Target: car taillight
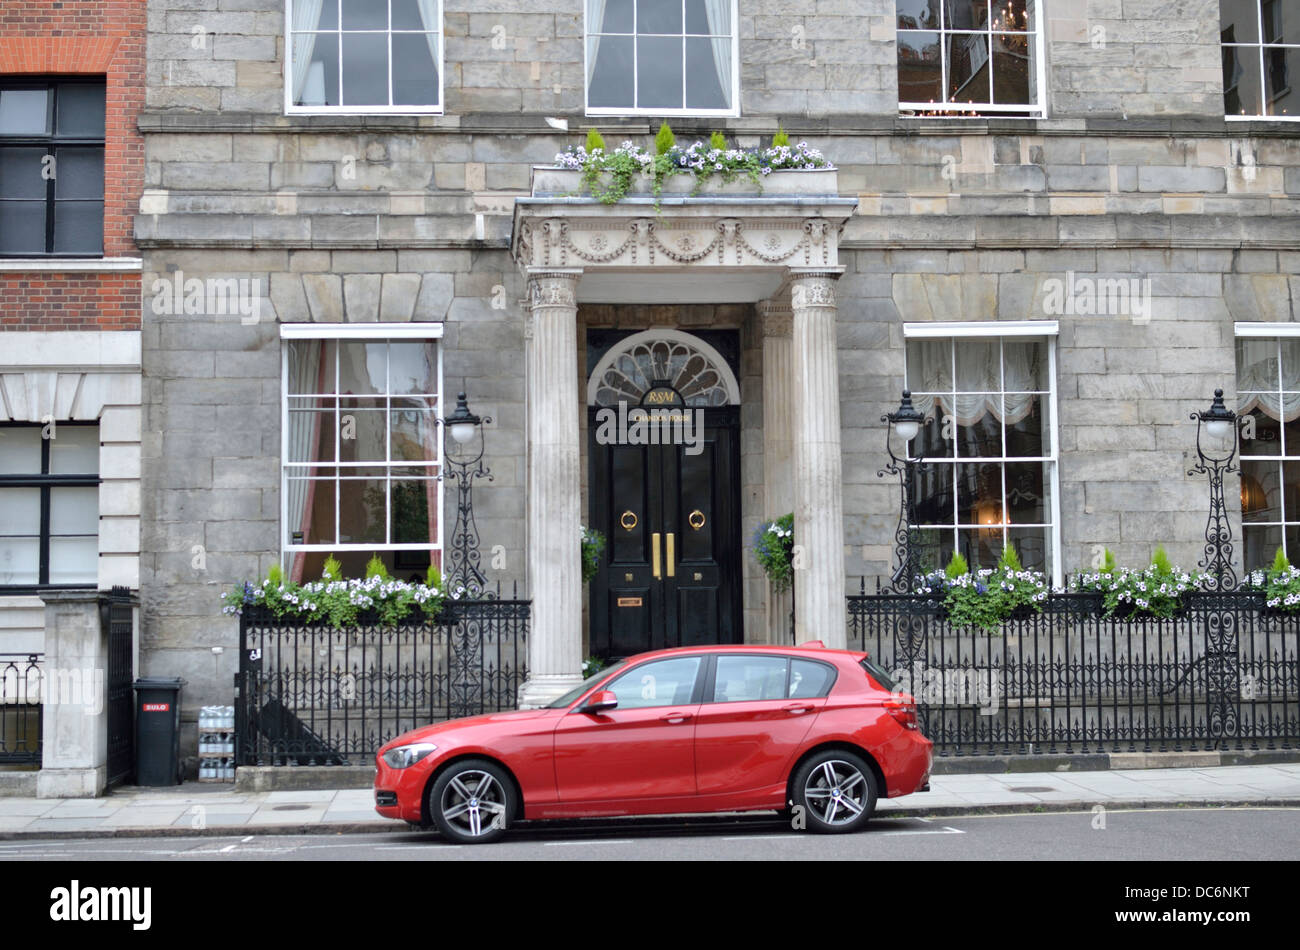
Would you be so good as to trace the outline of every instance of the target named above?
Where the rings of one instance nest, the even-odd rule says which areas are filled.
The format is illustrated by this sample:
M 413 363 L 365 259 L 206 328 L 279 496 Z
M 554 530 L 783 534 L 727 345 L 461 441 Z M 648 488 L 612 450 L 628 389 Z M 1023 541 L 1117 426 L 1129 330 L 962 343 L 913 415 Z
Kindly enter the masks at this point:
M 884 703 L 884 707 L 889 713 L 904 729 L 917 730 L 917 708 L 915 702 L 907 702 L 899 700 L 889 700 Z

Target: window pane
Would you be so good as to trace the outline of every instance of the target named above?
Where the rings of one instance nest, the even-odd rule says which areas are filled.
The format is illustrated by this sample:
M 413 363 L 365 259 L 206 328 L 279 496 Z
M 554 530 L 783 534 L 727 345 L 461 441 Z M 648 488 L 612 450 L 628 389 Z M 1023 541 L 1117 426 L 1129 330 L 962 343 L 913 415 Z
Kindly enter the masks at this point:
M 1300 521 L 1300 461 L 1284 461 L 1282 465 L 1282 478 L 1283 516 L 1281 520 L 1288 522 L 1295 522 Z
M 634 78 L 633 74 L 634 42 L 632 38 L 612 37 L 588 38 L 588 66 L 589 70 L 588 101 L 592 108 L 635 108 Z
M 1236 344 L 1237 388 L 1239 393 L 1264 391 L 1275 392 L 1279 389 L 1278 339 L 1238 338 Z M 1299 370 L 1300 364 L 1293 364 Z
M 637 33 L 643 34 L 683 33 L 682 8 L 682 0 L 637 0 Z
M 438 35 L 434 33 L 424 34 L 420 33 L 404 34 L 397 33 L 392 35 L 393 64 L 393 104 L 429 106 L 437 105 L 439 101 L 436 53 L 438 46 Z
M 954 532 L 950 530 L 923 530 L 916 531 L 917 559 L 921 573 L 926 574 L 943 569 L 951 559 L 954 547 Z
M 0 149 L 0 198 L 19 198 L 44 199 L 47 192 L 47 184 L 42 172 L 50 165 L 45 160 L 48 151 L 44 148 L 22 147 Z
M 394 461 L 423 462 L 433 462 L 437 456 L 436 448 L 437 428 L 433 412 L 408 409 L 394 410 L 391 414 L 391 423 L 392 457 Z
M 1241 493 L 1242 519 L 1244 523 L 1273 522 L 1281 521 L 1281 463 L 1276 461 L 1259 461 L 1243 460 L 1241 464 Z
M 388 13 L 387 4 L 381 0 L 341 0 L 343 30 L 370 30 L 375 29 L 384 30 L 388 29 Z
M 294 85 L 293 92 L 295 104 L 303 106 L 339 106 L 339 34 L 294 33 L 292 55 L 294 67 Z
M 40 488 L 32 487 L 0 487 L 0 535 L 11 536 L 39 536 L 41 528 L 41 507 Z
M 0 430 L 0 474 L 40 474 L 42 470 L 41 455 L 41 444 L 42 428 L 37 426 L 2 426 Z
M 959 524 L 982 525 L 990 526 L 1004 523 L 1004 512 L 1002 498 L 1002 466 L 998 463 L 978 463 L 958 465 L 958 502 L 957 515 Z
M 44 202 L 34 201 L 10 201 L 0 199 L 0 254 L 43 254 L 46 250 L 45 241 L 46 215 Z
M 1294 0 L 1261 0 L 1261 19 L 1263 27 L 1263 41 L 1270 44 L 1286 42 L 1288 38 L 1285 34 L 1283 18 L 1284 8 L 1293 8 Z M 1295 38 L 1293 33 L 1290 39 L 1294 42 Z
M 1262 406 L 1256 406 L 1244 415 L 1246 420 L 1239 425 L 1241 436 L 1239 443 L 1241 456 L 1275 456 L 1283 454 L 1282 436 L 1280 423 L 1272 417 L 1277 397 L 1264 397 L 1260 400 L 1270 407 L 1270 411 L 1266 411 Z
M 351 544 L 386 543 L 386 529 L 387 513 L 385 480 L 380 479 L 342 479 L 339 483 L 339 542 Z
M 934 525 L 950 525 L 954 523 L 955 512 L 953 500 L 955 465 L 942 463 L 920 463 L 912 466 L 913 505 L 917 524 Z
M 1009 543 L 1014 546 L 1024 569 L 1044 572 L 1050 576 L 1052 569 L 1050 528 L 1009 528 L 1007 534 Z
M 629 34 L 634 31 L 634 0 L 608 0 L 604 4 L 597 0 L 588 0 L 588 23 L 587 28 L 590 33 L 616 33 Z M 603 16 L 599 15 L 603 6 Z
M 1002 427 L 996 415 L 988 410 L 987 397 L 969 396 L 957 396 L 958 419 L 969 418 L 969 404 L 979 400 L 980 404 L 976 411 L 983 411 L 978 420 L 968 425 L 960 425 L 956 427 L 957 443 L 956 450 L 959 457 L 973 458 L 980 457 L 998 457 L 1003 455 L 1002 436 Z M 993 397 L 995 401 L 1001 397 Z
M 1031 99 L 1030 90 L 1033 72 L 1031 37 L 1026 34 L 1003 34 L 993 34 L 993 102 L 1005 104 L 1028 104 Z
M 1277 548 L 1282 545 L 1283 534 L 1281 526 L 1275 525 L 1261 526 L 1243 525 L 1244 564 L 1247 571 L 1262 568 L 1266 569 L 1271 566 Z M 1288 557 L 1292 558 L 1300 556 L 1300 549 L 1290 547 Z
M 944 28 L 952 30 L 986 29 L 988 22 L 988 0 L 944 0 Z M 1005 4 L 1007 0 L 999 0 L 999 4 Z
M 56 104 L 57 116 L 57 130 L 59 135 L 93 138 L 103 138 L 105 134 L 105 106 L 106 90 L 104 85 L 92 84 L 65 84 L 58 87 Z
M 435 32 L 441 29 L 437 18 L 437 4 L 436 0 L 401 0 L 391 0 L 392 30 L 410 30 Z M 425 8 L 425 15 L 421 16 L 421 7 Z M 429 18 L 426 23 L 425 16 Z
M 381 410 L 369 410 L 352 409 L 342 412 L 340 417 L 339 444 L 340 462 L 381 461 L 387 461 L 387 446 L 386 413 Z
M 1300 339 L 1288 337 L 1284 337 L 1277 341 L 1278 345 L 1276 352 L 1280 353 L 1280 368 L 1281 390 L 1289 392 L 1295 392 L 1300 391 Z M 1269 340 L 1270 348 L 1275 341 Z M 1270 389 L 1277 388 L 1273 384 Z
M 98 578 L 97 572 L 98 540 L 95 536 L 85 538 L 51 538 L 50 545 L 49 583 L 58 585 L 95 584 Z
M 347 395 L 383 394 L 386 390 L 387 366 L 387 342 L 338 342 L 339 362 L 339 393 Z
M 1027 4 L 1025 0 L 995 0 L 991 4 L 993 15 L 991 27 L 992 31 L 1029 31 L 1036 28 L 1035 15 L 1035 5 L 1032 1 Z
M 947 56 L 948 80 L 948 100 L 954 102 L 977 103 L 987 103 L 989 99 L 988 70 L 989 51 L 987 33 L 951 34 L 945 46 Z
M 1007 463 L 1005 468 L 1006 486 L 1006 500 L 1010 523 L 1041 524 L 1050 521 L 1050 512 L 1048 508 L 1046 487 L 1048 483 L 1045 463 Z
M 1259 37 L 1257 0 L 1221 0 L 1219 5 L 1221 20 L 1220 25 L 1224 35 L 1224 42 L 1259 43 Z
M 999 340 L 963 339 L 956 341 L 955 348 L 957 377 L 955 390 L 960 393 L 995 393 L 1002 389 Z M 962 415 L 960 406 L 957 415 Z
M 48 133 L 48 102 L 49 92 L 45 89 L 0 89 L 0 134 L 33 134 L 38 135 Z
M 313 544 L 333 544 L 336 540 L 334 524 L 336 482 L 331 479 L 302 479 L 288 478 L 286 485 L 288 508 L 288 535 L 290 543 Z M 294 533 L 301 533 L 302 537 L 295 540 Z
M 289 394 L 330 393 L 335 392 L 335 377 L 336 341 L 330 340 L 288 341 L 288 373 L 287 390 Z
M 792 661 L 788 697 L 793 698 L 818 698 L 826 696 L 835 680 L 835 671 L 825 664 L 804 660 L 796 659 Z
M 787 663 L 784 658 L 759 656 L 719 656 L 717 660 L 713 701 L 718 702 L 780 700 L 785 698 L 787 673 Z
M 98 487 L 52 487 L 50 491 L 50 534 L 55 535 L 74 535 L 89 536 L 98 534 Z
M 683 107 L 683 41 L 679 38 L 649 37 L 638 36 L 637 41 L 637 107 L 642 108 L 665 108 L 678 109 Z
M 727 38 L 712 39 L 688 37 L 686 41 L 686 107 L 696 109 L 730 109 L 730 93 L 732 82 L 731 39 Z
M 296 410 L 291 408 L 288 414 L 288 429 L 286 443 L 287 461 L 294 462 L 334 461 L 334 456 L 337 415 L 333 410 L 308 409 Z M 307 474 L 300 471 L 296 474 Z
M 1010 457 L 1042 457 L 1050 454 L 1050 439 L 1047 420 L 1043 410 L 1046 397 L 1034 396 L 1009 396 L 1003 396 L 1008 410 L 1007 419 L 1013 419 L 1024 410 L 1014 411 L 1028 399 L 1030 405 L 1026 415 L 1014 422 L 1008 423 L 1005 430 L 1006 440 L 1006 454 Z
M 1297 114 L 1297 101 L 1296 92 L 1293 86 L 1293 80 L 1300 65 L 1300 49 L 1289 47 L 1269 50 L 1264 51 L 1265 79 L 1269 115 L 1280 116 L 1293 116 Z
M 685 705 L 690 703 L 700 662 L 699 657 L 682 657 L 652 662 L 639 666 L 618 678 L 606 688 L 615 693 L 618 699 L 618 709 L 630 709 L 674 705 Z
M 55 427 L 50 445 L 50 472 L 54 474 L 77 474 L 96 475 L 99 470 L 99 453 L 100 447 L 98 426 L 63 425 Z
M 103 248 L 103 205 L 102 201 L 57 201 L 55 208 L 55 252 L 95 254 L 101 253 Z
M 422 395 L 437 393 L 437 365 L 436 344 L 429 342 L 394 342 L 389 345 L 389 391 L 394 395 Z
M 951 340 L 912 340 L 907 343 L 907 368 L 908 388 L 914 393 L 947 393 L 953 391 L 952 370 L 953 344 Z
M 434 538 L 437 510 L 437 481 L 433 479 L 392 481 L 391 543 L 418 544 L 430 544 Z
M 972 571 L 987 568 L 995 568 L 1004 546 L 1003 529 L 997 527 L 981 529 L 959 529 L 957 533 L 957 542 L 960 550 Z
M 935 29 L 941 27 L 940 19 L 939 0 L 896 0 L 898 30 L 916 29 L 920 28 Z
M 388 33 L 342 33 L 343 82 L 343 104 L 348 105 L 389 105 Z
M 1259 47 L 1240 47 L 1224 47 L 1229 52 L 1224 56 L 1225 115 L 1263 116 L 1263 100 L 1261 90 L 1261 52 Z
M 726 36 L 730 34 L 730 5 L 726 3 L 712 3 L 707 0 L 685 0 L 685 33 L 697 35 L 721 35 Z M 714 19 L 710 20 L 711 14 Z
M 102 199 L 104 195 L 104 152 L 102 148 L 60 148 L 56 154 L 57 163 L 55 167 L 56 197 L 61 199 L 76 198 Z
M 898 55 L 898 75 L 899 97 L 901 102 L 932 103 L 942 102 L 943 97 L 939 36 L 938 32 L 904 32 L 897 33 Z
M 39 571 L 40 543 L 38 538 L 19 538 L 0 536 L 0 585 L 36 585 L 39 581 Z

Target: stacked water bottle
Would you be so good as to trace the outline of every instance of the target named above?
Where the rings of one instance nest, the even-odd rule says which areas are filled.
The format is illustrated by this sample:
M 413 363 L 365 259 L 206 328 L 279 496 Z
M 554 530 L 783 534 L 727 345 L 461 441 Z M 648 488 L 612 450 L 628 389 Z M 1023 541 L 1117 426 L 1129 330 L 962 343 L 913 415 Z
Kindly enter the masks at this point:
M 205 706 L 200 708 L 199 723 L 199 781 L 204 782 L 233 782 L 235 777 L 234 738 L 234 706 Z

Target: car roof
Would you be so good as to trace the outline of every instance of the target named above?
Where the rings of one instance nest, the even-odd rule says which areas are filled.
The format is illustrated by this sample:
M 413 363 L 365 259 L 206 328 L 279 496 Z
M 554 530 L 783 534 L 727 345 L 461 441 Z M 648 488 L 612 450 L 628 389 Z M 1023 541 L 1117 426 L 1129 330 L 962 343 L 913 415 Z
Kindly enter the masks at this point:
M 868 656 L 866 652 L 854 650 L 839 650 L 827 648 L 817 640 L 798 645 L 748 644 L 715 644 L 670 648 L 640 653 L 626 657 L 622 662 L 638 662 L 655 657 L 749 653 L 790 656 L 811 659 L 830 660 L 837 657 L 859 662 Z

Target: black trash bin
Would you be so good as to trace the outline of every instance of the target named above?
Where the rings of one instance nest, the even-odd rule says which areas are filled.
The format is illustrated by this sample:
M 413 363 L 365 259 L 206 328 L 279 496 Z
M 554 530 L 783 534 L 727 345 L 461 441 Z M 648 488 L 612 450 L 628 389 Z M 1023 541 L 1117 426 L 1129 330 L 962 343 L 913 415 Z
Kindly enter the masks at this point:
M 179 744 L 180 736 L 180 693 L 186 681 L 180 678 L 138 678 L 134 684 L 136 695 L 136 783 L 141 786 L 167 786 L 181 784 L 182 778 Z

